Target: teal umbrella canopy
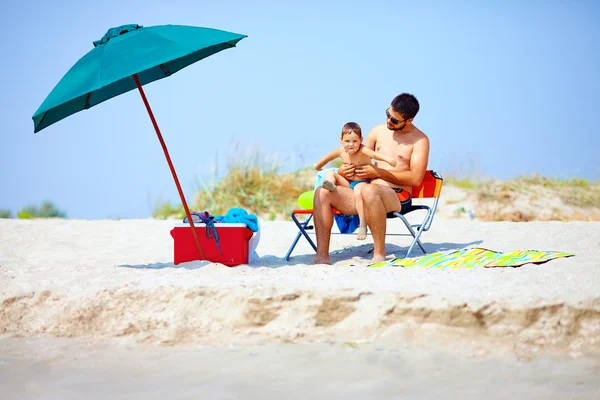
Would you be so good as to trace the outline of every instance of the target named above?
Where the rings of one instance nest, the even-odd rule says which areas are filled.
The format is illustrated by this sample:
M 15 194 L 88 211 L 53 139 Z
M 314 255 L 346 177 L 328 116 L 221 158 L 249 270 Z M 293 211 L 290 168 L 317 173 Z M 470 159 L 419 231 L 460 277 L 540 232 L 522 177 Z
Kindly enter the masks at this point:
M 94 106 L 137 87 L 134 77 L 135 74 L 142 85 L 167 77 L 187 66 L 223 50 L 234 47 L 245 35 L 215 29 L 176 25 L 167 25 L 144 27 L 133 24 L 109 29 L 100 40 L 93 42 L 95 47 L 84 56 L 71 68 L 54 88 L 32 117 L 35 133 L 73 114 Z
M 201 259 L 205 259 L 192 218 L 174 167 L 157 123 L 143 89 L 143 85 L 168 76 L 195 62 L 226 49 L 234 47 L 245 35 L 207 28 L 175 25 L 168 25 L 145 27 L 133 24 L 109 29 L 101 39 L 92 43 L 96 46 L 73 66 L 53 89 L 33 116 L 35 133 L 73 114 L 94 106 L 121 94 L 137 88 L 141 96 L 160 142 L 180 196 Z

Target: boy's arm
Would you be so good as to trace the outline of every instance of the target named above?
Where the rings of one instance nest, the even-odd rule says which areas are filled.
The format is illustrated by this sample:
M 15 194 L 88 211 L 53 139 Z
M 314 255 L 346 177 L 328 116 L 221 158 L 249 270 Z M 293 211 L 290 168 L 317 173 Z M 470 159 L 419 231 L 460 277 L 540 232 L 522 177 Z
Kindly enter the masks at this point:
M 340 157 L 340 148 L 337 148 L 324 157 L 315 164 L 314 163 L 314 168 L 318 171 L 319 171 L 329 162 L 335 159 Z
M 363 146 L 362 150 L 363 154 L 364 154 L 370 158 L 378 160 L 383 161 L 389 164 L 393 167 L 396 167 L 397 163 L 396 159 L 392 157 L 388 157 L 376 152 L 375 152 L 369 148 Z

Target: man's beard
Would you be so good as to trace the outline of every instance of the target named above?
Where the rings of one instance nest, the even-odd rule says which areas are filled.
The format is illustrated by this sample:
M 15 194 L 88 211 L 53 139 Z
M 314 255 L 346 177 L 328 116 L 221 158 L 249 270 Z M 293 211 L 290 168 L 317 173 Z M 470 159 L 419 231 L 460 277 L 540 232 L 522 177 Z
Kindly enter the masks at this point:
M 395 131 L 403 131 L 407 124 L 405 121 L 401 127 L 400 127 L 393 125 L 390 129 L 390 126 L 388 126 L 388 129 Z

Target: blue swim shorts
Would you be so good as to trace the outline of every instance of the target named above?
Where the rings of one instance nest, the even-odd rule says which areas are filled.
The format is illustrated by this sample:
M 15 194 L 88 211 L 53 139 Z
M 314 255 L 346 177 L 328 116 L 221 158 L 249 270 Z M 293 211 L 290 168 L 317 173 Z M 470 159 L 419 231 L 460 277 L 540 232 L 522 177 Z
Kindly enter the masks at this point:
M 353 190 L 355 186 L 360 183 L 368 183 L 371 181 L 369 180 L 358 180 L 356 181 L 351 181 L 349 182 L 351 190 L 352 188 Z

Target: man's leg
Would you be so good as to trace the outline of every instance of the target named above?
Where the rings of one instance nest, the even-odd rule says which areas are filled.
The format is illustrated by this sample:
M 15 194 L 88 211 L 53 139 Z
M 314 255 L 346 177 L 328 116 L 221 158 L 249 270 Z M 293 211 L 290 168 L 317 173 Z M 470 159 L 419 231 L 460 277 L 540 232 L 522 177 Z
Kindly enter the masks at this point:
M 315 192 L 313 211 L 316 238 L 317 240 L 317 253 L 314 259 L 314 264 L 329 264 L 329 250 L 331 231 L 333 223 L 333 214 L 332 207 L 343 213 L 351 215 L 356 214 L 356 208 L 354 202 L 353 192 L 350 188 L 340 187 L 337 191 L 331 192 L 322 188 L 318 188 Z
M 372 184 L 364 186 L 361 191 L 363 203 L 368 206 L 364 207 L 365 213 L 365 218 L 372 235 L 374 243 L 374 253 L 371 262 L 374 263 L 384 261 L 386 256 L 385 249 L 386 219 L 387 213 L 394 211 L 400 211 L 401 205 L 396 193 L 390 188 L 382 185 Z

